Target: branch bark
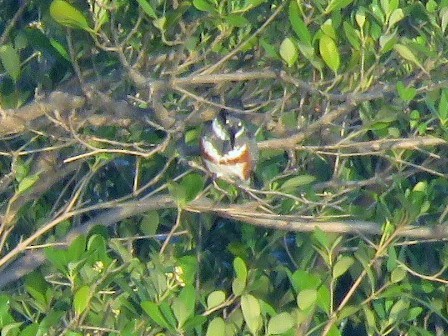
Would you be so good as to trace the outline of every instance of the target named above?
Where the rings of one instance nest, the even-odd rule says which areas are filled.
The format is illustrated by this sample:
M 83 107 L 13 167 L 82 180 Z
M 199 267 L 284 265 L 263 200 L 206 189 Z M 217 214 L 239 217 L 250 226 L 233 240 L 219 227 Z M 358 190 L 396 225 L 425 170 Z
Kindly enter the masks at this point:
M 299 216 L 275 215 L 262 212 L 257 209 L 258 203 L 254 202 L 243 204 L 236 204 L 230 205 L 218 204 L 207 198 L 200 198 L 190 203 L 184 210 L 199 213 L 209 213 L 261 227 L 292 232 L 313 232 L 316 228 L 329 233 L 373 235 L 382 235 L 382 224 L 368 221 L 348 220 L 334 220 L 312 219 Z M 176 203 L 168 194 L 149 198 L 143 201 L 139 200 L 131 201 L 120 204 L 112 205 L 102 213 L 87 221 L 82 225 L 71 230 L 65 239 L 59 243 L 68 245 L 77 237 L 82 234 L 86 234 L 96 225 L 110 226 L 124 219 L 144 213 L 151 210 L 174 208 L 178 207 Z M 6 263 L 0 271 L 0 289 L 19 279 L 37 268 L 45 262 L 44 250 L 27 249 L 21 257 L 11 264 Z M 421 239 L 448 239 L 448 226 L 444 224 L 434 225 L 427 223 L 423 225 L 411 225 L 401 228 L 397 234 L 402 237 Z M 75 216 L 77 212 L 72 212 L 65 219 Z M 23 250 L 31 247 L 24 245 Z

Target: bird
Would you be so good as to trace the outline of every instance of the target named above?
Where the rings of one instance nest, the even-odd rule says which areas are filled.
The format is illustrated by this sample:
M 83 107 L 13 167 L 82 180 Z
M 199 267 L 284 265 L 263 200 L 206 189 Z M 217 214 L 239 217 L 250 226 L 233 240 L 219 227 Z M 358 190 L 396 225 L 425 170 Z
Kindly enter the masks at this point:
M 232 115 L 227 110 L 223 109 L 218 114 L 212 121 L 208 122 L 201 136 L 200 143 L 201 155 L 206 169 L 216 177 L 236 182 L 242 182 L 247 185 L 249 184 L 251 175 L 255 168 L 258 157 L 258 150 L 255 138 L 250 135 L 242 120 Z

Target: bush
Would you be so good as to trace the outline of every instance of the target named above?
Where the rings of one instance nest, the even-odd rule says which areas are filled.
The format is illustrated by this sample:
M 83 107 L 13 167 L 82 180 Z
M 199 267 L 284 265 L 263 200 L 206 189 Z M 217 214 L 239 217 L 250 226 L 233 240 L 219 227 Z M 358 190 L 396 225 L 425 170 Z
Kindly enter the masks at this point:
M 308 3 L 292 1 L 224 1 L 198 0 L 177 2 L 105 0 L 52 1 L 32 0 L 6 4 L 0 10 L 3 33 L 0 37 L 1 82 L 0 231 L 0 325 L 3 335 L 242 335 L 446 335 L 448 328 L 446 294 L 447 272 L 446 225 L 448 192 L 447 167 L 448 82 L 445 78 L 448 8 L 446 2 L 364 1 L 337 0 Z M 206 125 L 222 108 L 241 118 L 258 144 L 259 160 L 250 185 L 210 177 L 199 156 L 199 139 Z

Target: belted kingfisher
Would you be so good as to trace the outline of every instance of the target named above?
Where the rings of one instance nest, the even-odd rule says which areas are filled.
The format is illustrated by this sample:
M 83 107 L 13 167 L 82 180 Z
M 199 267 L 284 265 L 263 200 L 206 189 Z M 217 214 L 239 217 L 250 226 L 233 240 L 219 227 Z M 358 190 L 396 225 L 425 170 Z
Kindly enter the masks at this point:
M 215 119 L 208 123 L 203 133 L 200 141 L 200 145 L 202 157 L 207 170 L 216 176 L 229 179 L 235 181 L 241 181 L 247 184 L 250 182 L 250 177 L 255 167 L 258 156 L 258 149 L 254 138 L 250 137 L 246 128 L 241 119 L 231 115 L 226 110 L 222 110 Z

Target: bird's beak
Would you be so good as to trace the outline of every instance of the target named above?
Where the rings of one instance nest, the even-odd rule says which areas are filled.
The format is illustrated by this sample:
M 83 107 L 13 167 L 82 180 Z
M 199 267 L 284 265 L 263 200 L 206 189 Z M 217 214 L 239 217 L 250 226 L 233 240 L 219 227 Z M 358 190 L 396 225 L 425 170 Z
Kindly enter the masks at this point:
M 235 126 L 233 126 L 229 128 L 230 142 L 232 150 L 235 146 L 235 142 L 237 133 L 240 131 L 239 127 Z

